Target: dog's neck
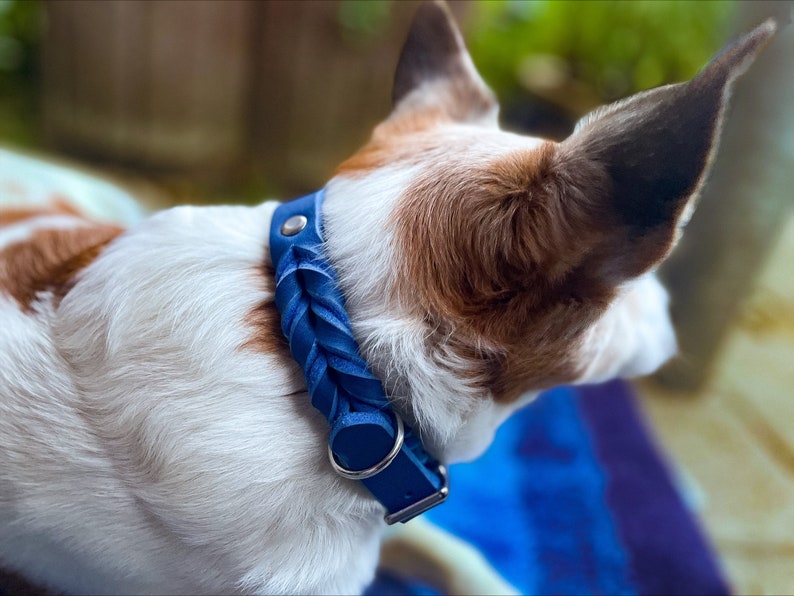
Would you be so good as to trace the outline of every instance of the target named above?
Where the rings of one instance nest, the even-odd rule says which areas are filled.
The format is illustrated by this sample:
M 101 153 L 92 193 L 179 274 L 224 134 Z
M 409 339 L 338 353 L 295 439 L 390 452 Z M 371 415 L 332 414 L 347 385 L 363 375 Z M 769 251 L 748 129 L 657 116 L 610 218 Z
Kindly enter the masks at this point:
M 409 167 L 387 171 L 378 171 L 365 180 L 336 177 L 328 184 L 324 211 L 327 253 L 336 270 L 344 294 L 354 333 L 371 368 L 382 381 L 395 409 L 418 431 L 428 451 L 445 463 L 469 460 L 479 456 L 491 442 L 496 426 L 521 404 L 500 405 L 493 400 L 489 390 L 474 386 L 464 368 L 468 365 L 451 350 L 446 350 L 443 341 L 430 342 L 429 337 L 434 331 L 427 323 L 408 314 L 393 294 L 395 267 L 387 223 L 394 199 L 393 187 L 408 183 L 414 173 Z M 352 192 L 356 198 L 356 209 L 350 210 Z M 533 396 L 528 395 L 521 403 L 529 401 Z
M 293 356 L 303 371 L 312 405 L 320 411 L 330 424 L 329 455 L 331 466 L 343 477 L 361 481 L 387 510 L 386 520 L 389 524 L 406 521 L 443 501 L 448 493 L 446 470 L 424 450 L 421 441 L 394 411 L 381 383 L 361 356 L 354 337 L 334 269 L 323 251 L 322 210 L 325 194 L 323 189 L 279 206 L 274 213 L 270 228 L 270 254 L 276 277 L 275 302 L 281 317 L 281 325 Z
M 420 435 L 427 450 L 444 463 L 470 460 L 480 455 L 492 441 L 496 429 L 506 417 L 536 397 L 543 386 L 527 386 L 520 397 L 511 401 L 498 400 L 490 383 L 473 375 L 473 360 L 463 354 L 486 353 L 492 346 L 464 344 L 455 328 L 445 328 L 415 313 L 396 290 L 402 255 L 395 254 L 393 215 L 395 203 L 423 166 L 402 165 L 377 169 L 363 176 L 336 176 L 327 185 L 324 211 L 325 249 L 338 275 L 355 336 L 368 363 L 382 381 L 394 407 Z M 596 321 L 592 322 L 570 349 L 578 372 L 565 383 L 596 382 L 616 376 L 632 376 L 650 373 L 675 352 L 675 338 L 666 314 L 667 295 L 652 273 L 623 284 L 616 297 Z

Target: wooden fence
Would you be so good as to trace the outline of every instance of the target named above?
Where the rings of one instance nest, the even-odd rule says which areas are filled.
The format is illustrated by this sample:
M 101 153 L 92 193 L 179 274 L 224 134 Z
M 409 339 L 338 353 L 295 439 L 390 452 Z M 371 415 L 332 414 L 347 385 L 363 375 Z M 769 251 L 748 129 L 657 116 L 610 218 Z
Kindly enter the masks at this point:
M 388 113 L 392 75 L 407 28 L 418 3 L 413 1 L 389 1 L 378 8 L 383 14 L 370 15 L 370 30 L 344 23 L 344 13 L 364 9 L 345 0 L 282 1 L 194 0 L 190 2 L 138 0 L 75 0 L 46 3 L 47 25 L 43 42 L 44 110 L 46 135 L 57 148 L 100 160 L 138 166 L 147 171 L 179 172 L 220 181 L 240 176 L 267 180 L 271 188 L 292 193 L 321 185 L 333 167 L 365 141 L 373 125 Z

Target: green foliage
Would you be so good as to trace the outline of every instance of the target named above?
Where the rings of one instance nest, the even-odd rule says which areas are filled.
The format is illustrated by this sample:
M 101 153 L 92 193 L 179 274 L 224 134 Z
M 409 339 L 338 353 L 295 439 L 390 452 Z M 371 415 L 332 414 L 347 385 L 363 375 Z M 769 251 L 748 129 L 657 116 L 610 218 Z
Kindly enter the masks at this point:
M 0 0 L 0 76 L 9 77 L 29 78 L 35 76 L 38 66 L 36 53 L 39 41 L 40 29 L 41 6 L 39 2 L 34 0 Z
M 365 1 L 359 0 L 339 0 L 337 10 L 337 16 L 344 38 L 349 42 L 363 42 L 371 40 L 383 32 L 388 27 L 392 9 L 392 0 Z
M 563 59 L 554 61 L 564 72 L 557 75 L 582 83 L 579 88 L 587 88 L 603 100 L 609 100 L 650 87 L 691 77 L 726 40 L 737 3 L 730 0 L 695 1 L 603 0 L 598 1 L 542 0 L 485 0 L 474 5 L 466 35 L 474 61 L 486 79 L 502 97 L 523 94 L 522 69 L 533 56 L 553 56 Z
M 38 54 L 41 30 L 42 4 L 37 0 L 0 0 L 0 143 L 26 147 L 36 146 L 40 141 L 38 123 L 39 54 Z

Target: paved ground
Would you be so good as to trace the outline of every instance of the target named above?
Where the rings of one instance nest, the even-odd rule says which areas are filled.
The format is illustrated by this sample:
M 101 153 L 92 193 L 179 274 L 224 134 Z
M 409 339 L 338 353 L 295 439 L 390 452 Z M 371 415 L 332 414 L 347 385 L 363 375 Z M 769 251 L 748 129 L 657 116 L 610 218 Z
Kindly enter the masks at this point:
M 766 266 L 753 293 L 722 349 L 715 373 L 701 392 L 689 395 L 667 393 L 648 381 L 639 383 L 644 405 L 662 442 L 668 449 L 691 495 L 713 543 L 721 554 L 736 594 L 794 594 L 794 217 L 791 217 Z

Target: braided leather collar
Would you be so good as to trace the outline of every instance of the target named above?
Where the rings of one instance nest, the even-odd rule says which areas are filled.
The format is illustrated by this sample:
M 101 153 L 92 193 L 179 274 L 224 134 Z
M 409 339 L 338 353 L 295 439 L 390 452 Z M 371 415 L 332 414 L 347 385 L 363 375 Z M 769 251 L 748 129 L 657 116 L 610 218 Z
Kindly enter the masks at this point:
M 342 476 L 360 481 L 387 510 L 386 523 L 405 522 L 443 501 L 448 493 L 447 471 L 424 450 L 419 439 L 392 408 L 380 382 L 370 371 L 360 352 L 353 335 L 335 273 L 322 251 L 321 209 L 325 190 L 320 191 L 278 206 L 273 216 L 270 232 L 271 257 L 276 273 L 276 304 L 281 315 L 282 329 L 289 343 L 292 355 L 302 368 L 312 403 L 327 419 L 331 427 L 328 446 L 331 465 Z

